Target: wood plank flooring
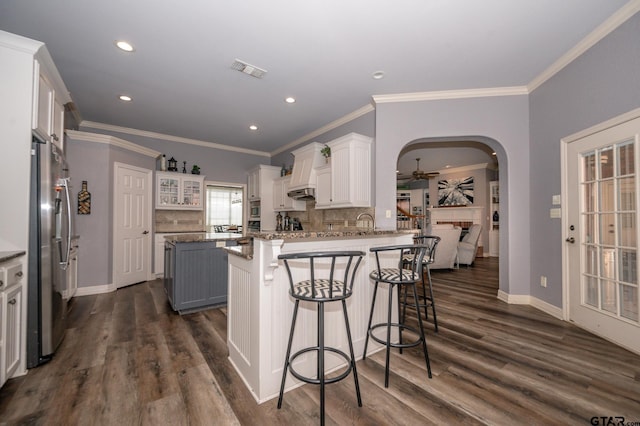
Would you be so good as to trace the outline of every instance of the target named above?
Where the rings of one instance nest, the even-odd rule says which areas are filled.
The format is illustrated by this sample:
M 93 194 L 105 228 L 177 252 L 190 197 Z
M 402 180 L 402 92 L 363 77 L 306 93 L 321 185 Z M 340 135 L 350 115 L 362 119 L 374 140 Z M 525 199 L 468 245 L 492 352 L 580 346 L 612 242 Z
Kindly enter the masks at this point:
M 530 424 L 590 424 L 592 416 L 624 416 L 626 422 L 640 422 L 640 357 L 531 307 L 506 304 L 496 299 L 498 285 L 497 258 L 478 259 L 474 267 L 433 273 L 440 333 L 434 333 L 432 322 L 426 324 L 433 376 L 429 381 L 420 348 L 392 353 L 390 387 L 384 388 L 384 351 L 357 363 L 364 407 L 357 407 L 352 377 L 328 387 L 326 406 L 327 424 L 349 425 L 484 424 L 497 425 Z M 302 425 L 319 423 L 319 393 L 316 386 L 306 385 L 286 394 L 282 410 L 277 410 L 275 399 L 258 406 L 227 359 L 225 309 L 214 309 L 181 316 L 170 311 L 160 280 L 135 285 L 107 294 L 75 298 L 71 305 L 67 334 L 55 358 L 47 364 L 29 371 L 28 375 L 10 380 L 0 391 L 0 424 L 121 425 L 266 425 L 281 424 Z

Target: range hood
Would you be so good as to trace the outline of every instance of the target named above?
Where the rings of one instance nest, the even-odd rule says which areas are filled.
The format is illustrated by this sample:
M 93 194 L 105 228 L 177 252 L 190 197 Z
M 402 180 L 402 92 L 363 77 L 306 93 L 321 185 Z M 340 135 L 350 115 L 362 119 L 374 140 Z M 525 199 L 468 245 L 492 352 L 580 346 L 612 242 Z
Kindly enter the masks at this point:
M 289 187 L 288 196 L 295 199 L 314 199 L 316 186 L 316 168 L 325 164 L 325 160 L 320 151 L 324 145 L 314 142 L 291 152 L 294 156 L 294 163 Z

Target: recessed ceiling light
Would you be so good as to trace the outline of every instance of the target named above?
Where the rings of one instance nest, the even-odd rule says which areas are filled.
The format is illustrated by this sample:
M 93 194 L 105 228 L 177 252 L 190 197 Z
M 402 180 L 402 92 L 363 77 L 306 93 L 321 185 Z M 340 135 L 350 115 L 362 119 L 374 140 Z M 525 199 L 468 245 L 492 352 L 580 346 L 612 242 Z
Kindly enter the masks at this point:
M 132 98 L 130 96 L 126 95 L 120 95 L 119 98 L 122 101 L 128 102 L 132 101 Z
M 372 78 L 378 80 L 383 79 L 385 74 L 384 71 L 377 71 L 372 74 Z
M 116 46 L 120 49 L 127 52 L 132 52 L 135 50 L 133 46 L 129 43 L 125 41 L 121 40 L 117 40 L 115 43 Z
M 446 165 L 445 168 L 451 168 L 451 165 Z
M 250 130 L 254 130 L 254 131 L 258 129 L 259 128 L 255 125 L 250 125 L 249 128 Z
M 287 97 L 285 100 L 285 102 L 290 103 L 294 103 L 296 102 L 295 98 L 291 97 Z
M 492 155 L 495 156 L 497 155 L 496 152 L 492 152 Z

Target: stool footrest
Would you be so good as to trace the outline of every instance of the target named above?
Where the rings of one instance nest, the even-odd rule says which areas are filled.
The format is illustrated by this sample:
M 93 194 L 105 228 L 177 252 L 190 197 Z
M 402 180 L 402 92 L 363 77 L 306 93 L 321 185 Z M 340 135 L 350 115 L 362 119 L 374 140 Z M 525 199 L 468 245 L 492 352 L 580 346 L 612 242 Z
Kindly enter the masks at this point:
M 296 357 L 312 351 L 319 352 L 320 348 L 316 346 L 314 347 L 310 347 L 304 348 L 291 355 L 288 368 L 291 374 L 296 378 L 306 383 L 315 384 L 320 384 L 319 378 L 311 378 L 298 373 L 293 367 L 293 363 Z M 323 350 L 335 353 L 339 355 L 347 361 L 347 367 L 345 371 L 338 376 L 324 379 L 324 384 L 329 384 L 337 382 L 347 377 L 352 372 L 352 361 L 349 355 L 339 349 L 325 346 Z
M 418 335 L 416 340 L 405 343 L 393 342 L 389 342 L 388 345 L 395 348 L 406 348 L 418 346 L 422 343 L 422 339 L 418 330 L 412 327 L 403 324 L 395 323 L 391 323 L 390 326 L 399 330 L 404 331 L 408 331 Z M 376 328 L 387 327 L 387 323 L 379 323 L 371 326 L 368 332 L 369 336 L 375 341 L 383 345 L 387 345 L 386 339 L 381 339 L 374 335 L 373 332 Z

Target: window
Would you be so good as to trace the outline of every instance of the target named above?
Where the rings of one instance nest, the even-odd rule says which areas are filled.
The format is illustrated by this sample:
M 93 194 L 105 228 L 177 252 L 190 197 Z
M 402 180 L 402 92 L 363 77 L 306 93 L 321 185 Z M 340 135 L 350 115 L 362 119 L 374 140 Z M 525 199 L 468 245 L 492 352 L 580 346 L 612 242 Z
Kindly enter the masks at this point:
M 235 187 L 212 185 L 206 185 L 206 222 L 207 230 L 214 231 L 216 227 L 223 226 L 222 230 L 226 231 L 231 227 L 241 227 L 243 223 L 243 191 L 241 187 Z

